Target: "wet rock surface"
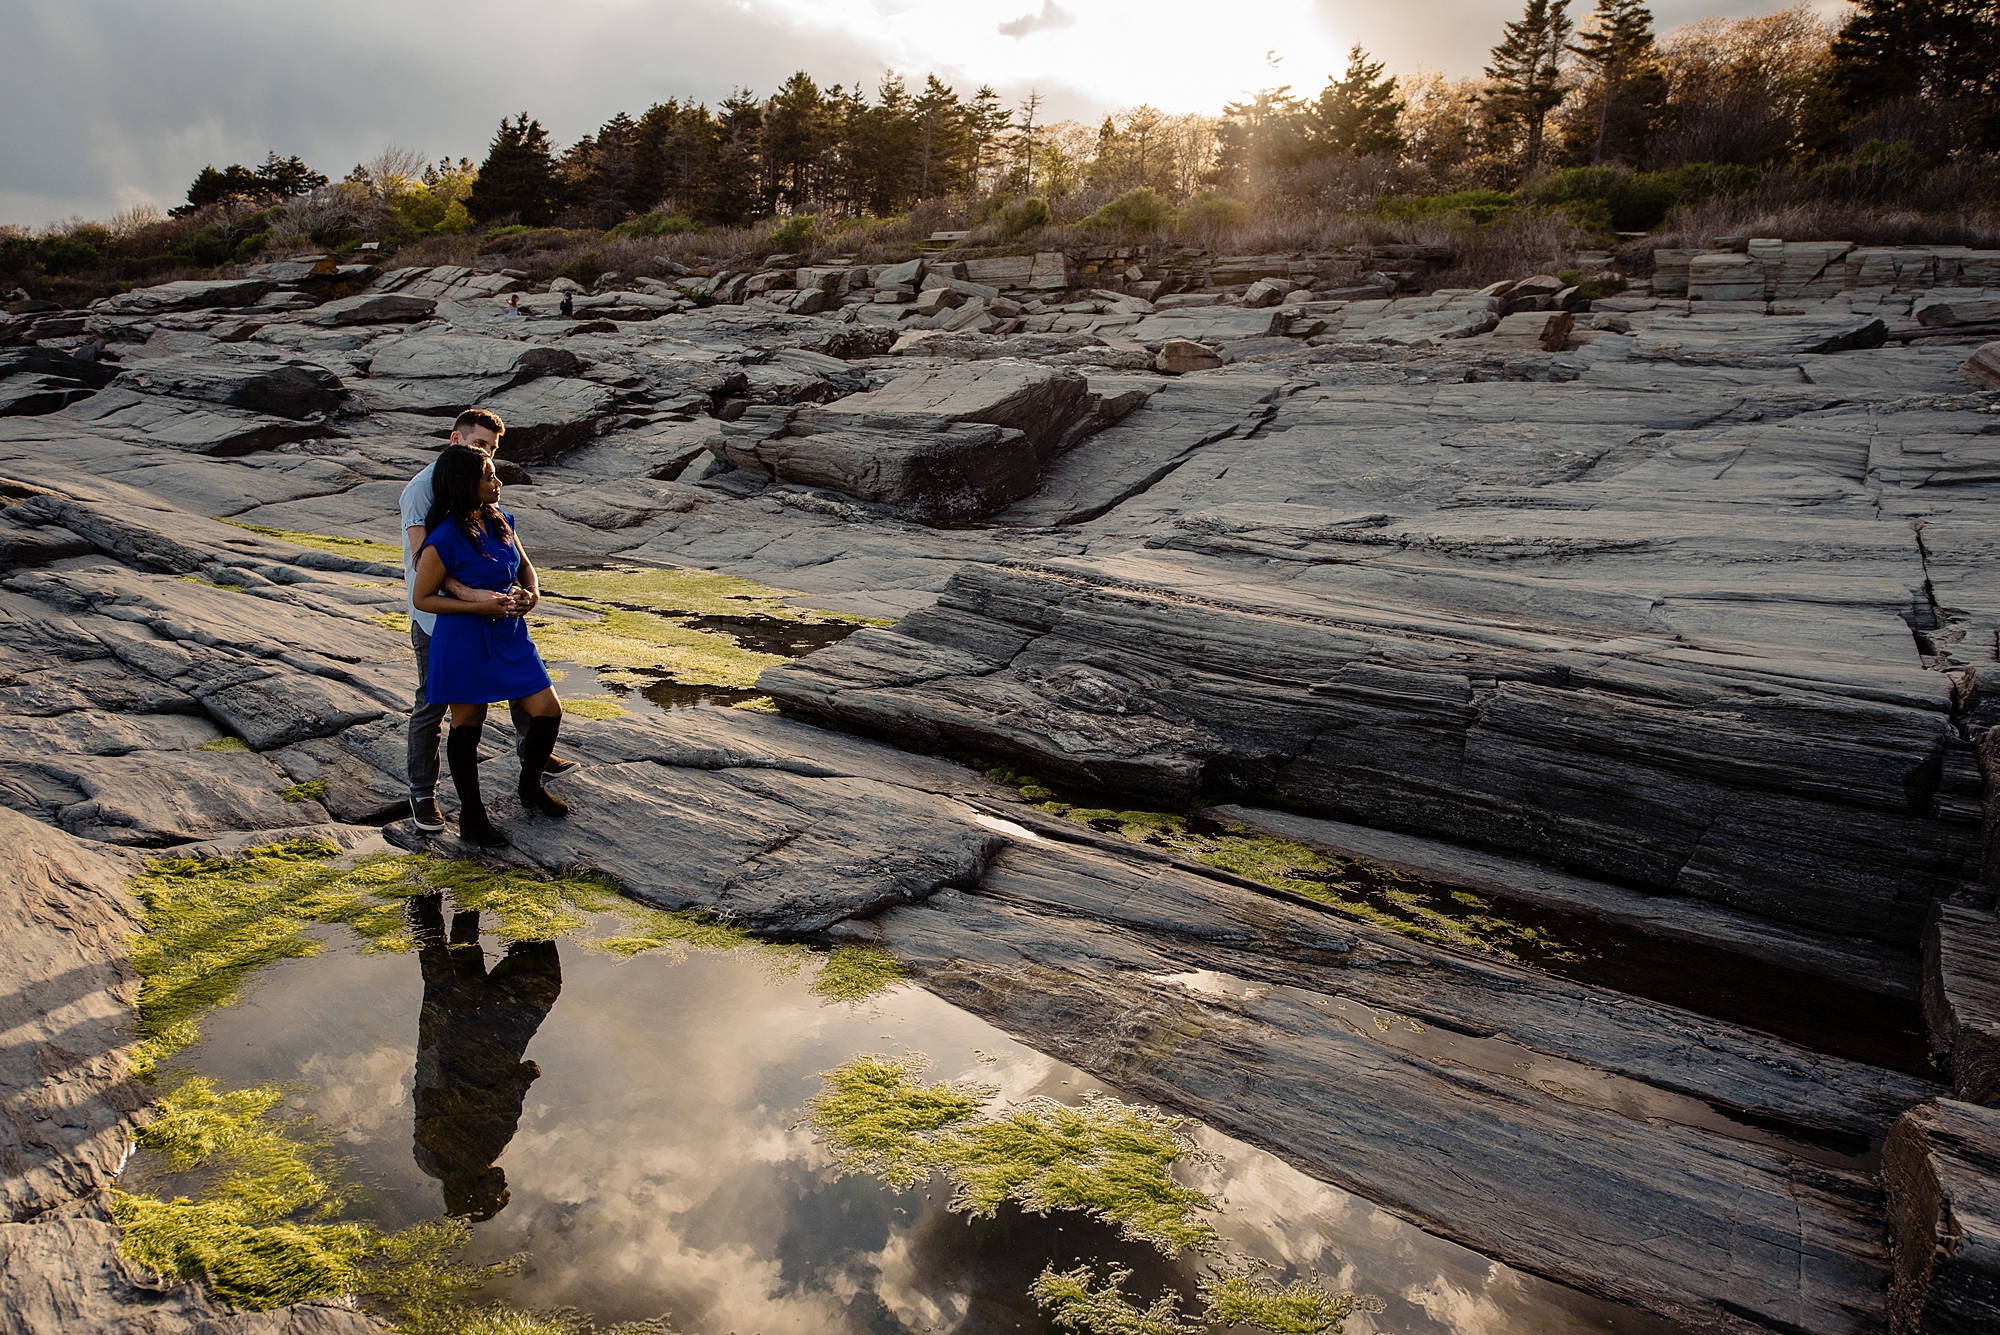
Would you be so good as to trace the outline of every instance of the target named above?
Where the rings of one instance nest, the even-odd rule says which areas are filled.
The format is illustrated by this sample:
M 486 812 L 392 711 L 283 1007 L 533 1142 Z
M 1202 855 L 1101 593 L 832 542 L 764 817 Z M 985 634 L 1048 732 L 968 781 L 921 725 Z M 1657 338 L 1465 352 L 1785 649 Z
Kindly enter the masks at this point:
M 1520 294 L 1303 290 L 1280 261 L 1210 269 L 1213 295 L 1074 290 L 1062 256 L 979 270 L 708 277 L 579 298 L 576 321 L 504 313 L 505 275 L 393 271 L 336 307 L 284 275 L 137 290 L 84 316 L 109 360 L 57 366 L 58 348 L 0 368 L 0 388 L 48 377 L 0 427 L 0 810 L 11 846 L 43 850 L 8 882 L 29 943 L 7 975 L 25 998 L 74 975 L 76 997 L 12 1018 L 20 1060 L 6 1074 L 15 1127 L 62 1102 L 66 1138 L 17 1129 L 6 1307 L 31 1329 L 82 1329 L 109 1307 L 163 1331 L 249 1319 L 132 1287 L 93 1204 L 139 1102 L 118 1076 L 130 907 L 117 888 L 139 856 L 387 820 L 393 842 L 457 852 L 402 823 L 402 725 L 414 683 L 397 564 L 396 497 L 468 404 L 494 405 L 527 479 L 504 497 L 542 566 L 699 566 L 795 590 L 800 604 L 888 620 L 767 672 L 760 685 L 796 718 L 709 707 L 564 725 L 566 823 L 493 804 L 522 865 L 597 869 L 656 906 L 711 908 L 768 935 L 886 944 L 934 991 L 1126 1090 L 1202 1118 L 1490 1257 L 1698 1329 L 1879 1330 L 1898 1294 L 1971 1292 L 1977 1249 L 1954 1252 L 1917 1278 L 1875 1156 L 1972 1200 L 1992 1171 L 1979 1154 L 1894 1148 L 1908 1109 L 1986 1098 L 1990 914 L 1981 751 L 1996 669 L 1992 488 L 2000 478 L 2000 402 L 1960 370 L 1980 337 L 1946 321 L 1934 255 L 1920 292 L 1868 257 L 1778 249 L 1746 267 L 1684 264 L 1682 282 L 1760 284 L 1759 298 L 1621 299 L 1576 316 L 1556 351 L 1494 332 Z M 969 751 L 1130 804 L 1233 798 L 1245 828 L 1562 911 L 1907 1007 L 1921 993 L 1953 1086 L 1810 1047 L 1758 1026 L 1390 933 L 1183 857 L 1054 817 L 949 758 Z M 511 794 L 513 756 L 495 719 L 487 791 Z

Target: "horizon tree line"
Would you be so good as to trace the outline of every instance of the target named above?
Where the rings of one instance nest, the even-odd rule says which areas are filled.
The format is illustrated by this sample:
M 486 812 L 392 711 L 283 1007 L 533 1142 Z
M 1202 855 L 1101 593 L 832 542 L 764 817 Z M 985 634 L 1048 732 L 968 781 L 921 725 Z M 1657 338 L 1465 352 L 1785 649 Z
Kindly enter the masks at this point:
M 1705 19 L 1660 37 L 1642 0 L 1599 0 L 1579 24 L 1566 0 L 1525 0 L 1520 18 L 1506 22 L 1479 79 L 1391 75 L 1358 44 L 1315 96 L 1295 96 L 1288 85 L 1259 90 L 1211 115 L 1170 115 L 1145 105 L 1105 117 L 1098 126 L 1043 121 L 1038 93 L 1009 110 L 989 84 L 965 99 L 933 73 L 914 92 L 901 74 L 886 73 L 873 88 L 820 84 L 800 70 L 767 98 L 739 88 L 714 105 L 672 97 L 635 117 L 621 112 L 563 150 L 527 111 L 502 121 L 481 165 L 447 166 L 450 194 L 473 222 L 608 227 L 636 218 L 683 225 L 738 224 L 769 215 L 893 216 L 927 200 L 1150 189 L 1179 201 L 1205 190 L 1257 193 L 1360 162 L 1419 171 L 1435 189 L 1509 185 L 1559 166 L 1615 166 L 1657 170 L 1689 164 L 1798 165 L 1833 156 L 1864 138 L 1902 144 L 1915 157 L 2000 152 L 2000 0 L 1864 0 L 1837 30 L 1805 6 L 1740 20 Z M 232 197 L 268 203 L 312 192 L 327 178 L 273 152 L 262 167 L 203 168 L 179 213 Z M 377 184 L 359 167 L 348 181 Z

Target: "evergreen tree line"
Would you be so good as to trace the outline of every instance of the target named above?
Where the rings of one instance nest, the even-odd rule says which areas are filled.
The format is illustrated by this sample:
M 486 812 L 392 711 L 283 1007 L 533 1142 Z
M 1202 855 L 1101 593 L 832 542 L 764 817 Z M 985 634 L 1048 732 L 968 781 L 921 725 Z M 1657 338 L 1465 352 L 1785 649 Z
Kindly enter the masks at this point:
M 1743 20 L 1708 19 L 1659 38 L 1643 0 L 1601 0 L 1578 22 L 1567 0 L 1525 0 L 1520 18 L 1505 24 L 1480 78 L 1448 80 L 1436 74 L 1397 78 L 1356 45 L 1343 72 L 1310 97 L 1279 87 L 1262 90 L 1212 116 L 1170 116 L 1145 105 L 1089 126 L 1044 123 L 1037 95 L 1010 109 L 987 84 L 965 98 L 932 74 L 915 90 L 891 73 L 873 89 L 820 85 L 800 71 L 768 98 L 739 89 L 715 106 L 671 98 L 634 117 L 622 112 L 564 150 L 526 111 L 502 122 L 476 175 L 465 162 L 445 181 L 411 179 L 398 207 L 439 212 L 435 230 L 510 222 L 658 231 L 783 215 L 892 216 L 928 199 L 1070 195 L 1092 187 L 1104 198 L 1141 186 L 1182 201 L 1204 190 L 1265 194 L 1352 164 L 1387 164 L 1400 178 L 1370 177 L 1390 190 L 1511 187 L 1556 167 L 1619 166 L 1657 171 L 1692 163 L 1803 167 L 1840 158 L 1865 141 L 1874 158 L 1908 164 L 2000 151 L 2000 0 L 1864 0 L 1837 31 L 1805 6 Z M 326 179 L 274 153 L 260 169 L 206 167 L 189 191 L 189 208 L 232 199 L 267 202 L 310 193 Z M 383 187 L 359 169 L 346 183 Z

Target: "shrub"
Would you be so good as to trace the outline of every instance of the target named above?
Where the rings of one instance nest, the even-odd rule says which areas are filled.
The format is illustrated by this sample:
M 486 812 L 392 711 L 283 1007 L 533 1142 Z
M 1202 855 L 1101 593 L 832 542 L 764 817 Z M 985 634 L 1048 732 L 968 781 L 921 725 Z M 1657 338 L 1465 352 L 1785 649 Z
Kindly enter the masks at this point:
M 484 235 L 484 240 L 488 242 L 505 239 L 526 234 L 537 229 L 526 224 L 513 224 L 488 230 Z
M 1214 230 L 1234 226 L 1242 222 L 1247 215 L 1249 208 L 1242 202 L 1212 190 L 1196 196 L 1182 210 L 1182 223 L 1198 230 Z
M 1126 192 L 1104 205 L 1081 221 L 1081 226 L 1094 231 L 1116 232 L 1128 236 L 1139 236 L 1160 231 L 1172 225 L 1176 213 L 1170 202 L 1148 187 L 1140 187 Z
M 1905 194 L 1915 187 L 1928 168 L 1928 160 L 1906 141 L 1869 140 L 1847 157 L 1815 167 L 1806 174 L 1806 185 L 1812 193 L 1831 199 L 1881 200 Z
M 701 230 L 701 225 L 686 215 L 653 212 L 629 219 L 609 229 L 607 235 L 614 238 L 627 239 L 677 235 Z
M 1634 172 L 1620 168 L 1573 168 L 1531 181 L 1522 187 L 1518 197 L 1524 202 L 1566 209 L 1588 223 L 1620 232 L 1648 232 L 1661 225 L 1674 205 L 1697 202 L 1715 195 L 1740 194 L 1756 185 L 1759 173 L 1746 165 L 1698 163 L 1653 173 Z
M 1382 218 L 1405 222 L 1428 221 L 1461 221 L 1483 226 L 1516 209 L 1518 196 L 1511 192 L 1489 189 L 1472 189 L 1441 195 L 1405 197 L 1382 197 L 1375 202 L 1375 213 Z
M 803 248 L 811 244 L 817 222 L 816 214 L 796 214 L 788 218 L 770 233 L 768 244 L 778 251 L 791 251 Z
M 1047 200 L 1031 196 L 1008 204 L 999 211 L 997 221 L 1002 235 L 1009 240 L 1022 238 L 1049 225 L 1052 215 Z

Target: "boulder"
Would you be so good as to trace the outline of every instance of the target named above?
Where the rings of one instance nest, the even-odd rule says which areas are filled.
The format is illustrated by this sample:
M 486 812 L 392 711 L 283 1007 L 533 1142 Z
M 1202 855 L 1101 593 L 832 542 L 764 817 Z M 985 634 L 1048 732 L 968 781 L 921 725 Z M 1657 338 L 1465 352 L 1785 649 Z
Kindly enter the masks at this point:
M 2000 389 L 2000 341 L 1994 341 L 1981 346 L 1961 365 L 1961 373 L 1965 378 L 1985 388 Z
M 274 290 L 275 283 L 267 278 L 231 280 L 183 280 L 137 289 L 101 300 L 92 309 L 114 314 L 153 314 L 176 311 L 241 308 L 252 305 Z
M 364 293 L 322 304 L 305 318 L 305 323 L 322 326 L 334 326 L 413 322 L 430 318 L 436 309 L 436 300 L 393 293 Z
M 1172 338 L 1162 344 L 1154 362 L 1156 369 L 1167 374 L 1180 375 L 1195 371 L 1216 369 L 1222 365 L 1222 359 L 1216 351 L 1202 343 L 1187 338 Z
M 513 385 L 542 376 L 576 374 L 582 365 L 576 355 L 568 350 L 507 339 L 451 334 L 413 334 L 379 339 L 368 346 L 369 378 L 387 380 L 500 378 Z
M 1893 1241 L 1894 1275 L 1889 1307 L 1889 1328 L 1893 1335 L 1968 1335 L 2000 1329 L 2000 1111 L 1943 1099 L 1914 1108 L 1897 1121 L 1882 1149 L 1882 1169 Z
M 1099 406 L 1088 398 L 1086 379 L 1070 370 L 997 359 L 906 374 L 881 389 L 820 405 L 752 409 L 710 438 L 709 449 L 727 463 L 779 481 L 828 488 L 867 501 L 890 505 L 936 520 L 963 520 L 987 515 L 1033 492 L 1043 463 L 1069 438 L 1074 424 Z
M 1981 292 L 1960 292 L 1947 289 L 1919 296 L 1912 306 L 1912 315 L 1920 325 L 1928 327 L 1944 327 L 2000 323 L 2000 295 Z
M 499 392 L 476 403 L 499 414 L 506 425 L 499 453 L 508 460 L 531 462 L 550 459 L 595 437 L 599 422 L 609 415 L 616 399 L 611 391 L 594 382 L 560 377 L 543 377 Z
M 929 416 L 951 423 L 976 423 L 1020 430 L 1038 455 L 1051 451 L 1073 420 L 1085 410 L 1086 379 L 1074 370 L 1011 359 L 999 359 L 904 374 L 877 390 L 837 400 L 823 408 L 828 417 L 861 421 L 884 416 Z
M 1566 311 L 1526 311 L 1502 317 L 1492 334 L 1491 343 L 1495 350 L 1536 348 L 1550 352 L 1561 351 L 1574 325 L 1574 316 Z
M 150 359 L 120 373 L 111 388 L 239 409 L 296 421 L 336 409 L 346 391 L 338 377 L 318 364 L 301 360 L 230 359 L 186 355 Z
M 96 392 L 92 387 L 77 380 L 45 375 L 16 375 L 0 381 L 0 417 L 42 415 L 57 412 L 71 404 L 90 397 Z
M 1285 334 L 1292 312 L 1277 306 L 1261 310 L 1212 306 L 1181 310 L 1168 310 L 1146 316 L 1121 330 L 1120 337 L 1155 348 L 1176 339 L 1213 343 Z
M 906 286 L 914 288 L 921 283 L 926 271 L 926 261 L 920 257 L 898 264 L 885 267 L 874 275 L 874 284 L 877 288 Z
M 1258 309 L 1280 304 L 1294 286 L 1287 280 L 1280 278 L 1264 278 L 1250 285 L 1242 298 L 1245 308 Z
M 1764 267 L 1751 255 L 1734 253 L 1709 253 L 1694 255 L 1689 262 L 1687 292 L 1690 299 L 1709 301 L 1766 300 L 1767 294 Z
M 40 375 L 79 382 L 93 389 L 105 387 L 115 379 L 119 370 L 118 366 L 93 359 L 86 360 L 54 348 L 27 347 L 0 352 L 0 379 L 25 374 Z

